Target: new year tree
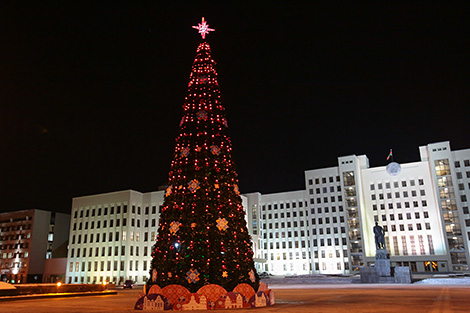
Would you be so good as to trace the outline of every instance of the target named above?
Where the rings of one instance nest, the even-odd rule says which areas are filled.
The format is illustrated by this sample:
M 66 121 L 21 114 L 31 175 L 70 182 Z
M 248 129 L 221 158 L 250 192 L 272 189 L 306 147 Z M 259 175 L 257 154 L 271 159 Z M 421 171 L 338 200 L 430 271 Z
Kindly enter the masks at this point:
M 172 284 L 179 284 L 194 292 L 203 286 L 210 284 L 217 284 L 230 291 L 240 283 L 247 283 L 257 290 L 259 283 L 259 278 L 254 267 L 251 239 L 246 225 L 245 214 L 239 190 L 236 170 L 232 157 L 232 147 L 224 107 L 221 101 L 220 91 L 215 68 L 216 63 L 212 57 L 209 43 L 205 39 L 206 34 L 211 30 L 203 18 L 201 23 L 193 28 L 199 29 L 202 39 L 197 48 L 189 79 L 188 93 L 183 106 L 183 116 L 180 123 L 180 133 L 177 137 L 174 155 L 169 174 L 169 180 L 160 214 L 157 239 L 153 249 L 148 287 L 154 284 L 163 287 Z

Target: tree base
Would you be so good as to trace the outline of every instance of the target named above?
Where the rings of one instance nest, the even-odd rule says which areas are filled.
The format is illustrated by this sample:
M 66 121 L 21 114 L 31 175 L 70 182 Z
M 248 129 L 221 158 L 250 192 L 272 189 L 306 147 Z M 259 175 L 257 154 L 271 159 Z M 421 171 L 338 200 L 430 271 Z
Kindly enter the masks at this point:
M 157 311 L 170 310 L 209 310 L 220 309 L 251 308 L 269 306 L 275 304 L 274 292 L 264 283 L 260 283 L 257 293 L 249 284 L 242 283 L 236 286 L 232 292 L 227 292 L 221 285 L 212 284 L 204 286 L 195 293 L 191 293 L 188 289 L 180 285 L 171 285 L 161 288 L 157 285 L 153 285 L 150 289 L 147 294 L 141 293 L 139 298 L 136 303 L 134 310 L 153 310 Z

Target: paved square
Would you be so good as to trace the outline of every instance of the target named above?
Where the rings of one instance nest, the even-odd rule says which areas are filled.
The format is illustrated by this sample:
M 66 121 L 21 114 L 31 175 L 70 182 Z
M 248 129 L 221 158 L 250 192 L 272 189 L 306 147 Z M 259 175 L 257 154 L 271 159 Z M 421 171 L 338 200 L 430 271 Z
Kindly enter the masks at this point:
M 466 285 L 365 285 L 348 284 L 350 285 L 282 285 L 272 286 L 276 293 L 277 304 L 271 307 L 251 309 L 238 309 L 230 312 L 281 312 L 285 313 L 318 312 L 332 313 L 339 312 L 426 312 L 434 313 L 441 312 L 470 312 L 470 286 Z M 64 312 L 68 313 L 83 312 L 135 312 L 133 308 L 141 289 L 119 290 L 118 295 L 85 297 L 61 298 L 0 302 L 1 313 L 11 312 L 20 313 L 24 312 L 45 313 Z M 219 310 L 224 313 L 228 310 Z

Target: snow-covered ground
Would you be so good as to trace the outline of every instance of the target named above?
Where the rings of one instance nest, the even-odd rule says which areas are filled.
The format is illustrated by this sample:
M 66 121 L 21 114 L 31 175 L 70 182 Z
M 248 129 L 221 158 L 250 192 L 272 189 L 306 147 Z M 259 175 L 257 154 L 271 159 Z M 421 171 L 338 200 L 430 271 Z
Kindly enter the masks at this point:
M 17 289 L 12 285 L 4 282 L 0 282 L 0 290 L 10 290 Z
M 420 285 L 470 285 L 470 277 L 443 277 L 441 278 L 429 278 L 418 281 L 413 284 Z
M 288 277 L 274 276 L 268 279 L 262 279 L 262 281 L 270 286 L 274 286 L 281 289 L 283 285 L 288 288 L 294 288 L 294 285 L 298 286 L 307 285 L 335 285 L 339 288 L 342 288 L 346 285 L 352 286 L 353 285 L 364 285 L 366 284 L 361 284 L 359 275 L 351 276 L 340 276 L 318 275 L 305 275 L 301 276 Z M 470 286 L 470 277 L 462 275 L 448 274 L 438 274 L 434 275 L 430 274 L 413 274 L 413 281 L 417 281 L 411 285 L 466 285 Z M 395 284 L 384 284 L 389 286 Z

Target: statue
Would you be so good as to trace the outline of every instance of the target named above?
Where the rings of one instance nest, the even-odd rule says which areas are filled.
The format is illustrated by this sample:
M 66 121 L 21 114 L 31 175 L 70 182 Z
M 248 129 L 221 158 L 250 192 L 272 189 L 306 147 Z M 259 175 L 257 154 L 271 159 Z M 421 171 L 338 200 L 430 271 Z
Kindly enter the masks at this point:
M 373 231 L 375 235 L 375 239 L 376 249 L 378 250 L 385 249 L 385 232 L 383 228 L 384 227 L 379 226 L 378 223 L 379 222 L 375 222 L 376 225 L 373 227 Z

